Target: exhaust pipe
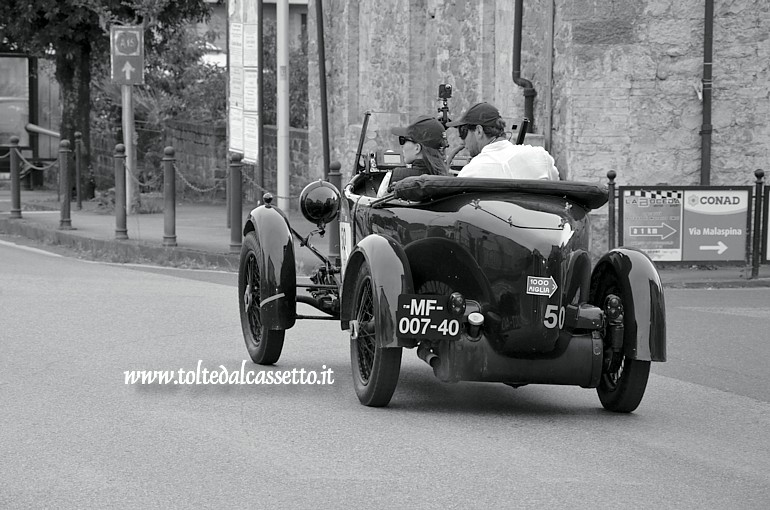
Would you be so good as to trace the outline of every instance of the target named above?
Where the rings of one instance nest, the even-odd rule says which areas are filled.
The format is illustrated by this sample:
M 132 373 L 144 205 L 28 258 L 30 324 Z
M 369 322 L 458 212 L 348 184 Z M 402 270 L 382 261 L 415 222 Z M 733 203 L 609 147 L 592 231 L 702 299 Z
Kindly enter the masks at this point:
M 440 359 L 433 351 L 429 344 L 424 343 L 426 342 L 422 342 L 418 345 L 417 352 L 418 357 L 424 361 L 428 364 L 434 369 L 440 366 Z

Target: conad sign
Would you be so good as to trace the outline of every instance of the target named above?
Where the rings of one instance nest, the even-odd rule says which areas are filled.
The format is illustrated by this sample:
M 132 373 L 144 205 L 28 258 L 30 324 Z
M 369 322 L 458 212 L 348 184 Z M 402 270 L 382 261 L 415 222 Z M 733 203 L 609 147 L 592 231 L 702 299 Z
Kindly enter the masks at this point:
M 690 262 L 703 261 L 746 261 L 748 254 L 747 246 L 750 228 L 752 187 L 660 186 L 654 188 L 629 186 L 620 188 L 620 245 L 639 248 L 647 253 L 653 260 Z

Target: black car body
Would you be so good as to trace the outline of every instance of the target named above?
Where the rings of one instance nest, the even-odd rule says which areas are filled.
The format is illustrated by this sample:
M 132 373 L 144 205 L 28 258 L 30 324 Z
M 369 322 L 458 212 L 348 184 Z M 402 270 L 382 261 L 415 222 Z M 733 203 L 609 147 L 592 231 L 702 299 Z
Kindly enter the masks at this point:
M 587 183 L 461 178 L 450 176 L 414 176 L 395 183 L 391 193 L 377 196 L 387 166 L 368 164 L 365 157 L 341 195 L 326 182 L 309 184 L 301 199 L 304 216 L 321 227 L 339 213 L 339 259 L 318 254 L 323 263 L 303 292 L 297 292 L 292 237 L 299 237 L 282 212 L 268 203 L 253 210 L 245 224 L 239 292 L 244 336 L 255 363 L 274 363 L 280 354 L 285 332 L 297 320 L 296 302 L 310 303 L 349 330 L 355 389 L 362 404 L 376 406 L 388 404 L 397 384 L 402 348 L 414 349 L 442 381 L 487 381 L 519 386 L 527 384 L 558 384 L 597 388 L 604 408 L 627 413 L 637 408 L 645 389 L 651 361 L 665 361 L 665 310 L 662 286 L 653 262 L 640 251 L 621 248 L 609 251 L 592 267 L 589 255 L 589 211 L 607 202 L 607 189 Z

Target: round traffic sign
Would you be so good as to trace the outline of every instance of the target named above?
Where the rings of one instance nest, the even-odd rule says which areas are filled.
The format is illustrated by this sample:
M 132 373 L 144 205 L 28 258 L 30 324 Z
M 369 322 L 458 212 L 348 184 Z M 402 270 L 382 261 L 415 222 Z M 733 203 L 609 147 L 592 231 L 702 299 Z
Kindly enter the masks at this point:
M 139 35 L 136 31 L 122 30 L 116 32 L 114 44 L 115 54 L 122 56 L 140 56 L 140 40 Z

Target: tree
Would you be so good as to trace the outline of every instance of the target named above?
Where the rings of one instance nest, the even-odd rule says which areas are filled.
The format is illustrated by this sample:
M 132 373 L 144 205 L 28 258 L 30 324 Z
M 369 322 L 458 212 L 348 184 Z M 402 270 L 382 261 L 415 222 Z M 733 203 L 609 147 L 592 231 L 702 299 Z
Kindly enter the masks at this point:
M 34 56 L 44 57 L 53 53 L 56 78 L 60 86 L 63 111 L 60 131 L 62 138 L 73 139 L 75 130 L 83 133 L 86 163 L 90 152 L 90 97 L 92 71 L 95 64 L 109 62 L 109 31 L 112 24 L 144 25 L 146 45 L 163 44 L 166 34 L 191 21 L 203 21 L 208 14 L 208 7 L 203 0 L 1 0 L 0 5 L 0 40 L 10 47 Z
M 289 60 L 289 70 L 290 74 L 289 85 L 290 123 L 291 127 L 307 129 L 308 123 L 308 46 L 307 33 L 303 32 L 296 43 L 290 47 Z M 263 44 L 263 67 L 264 87 L 263 96 L 264 118 L 263 123 L 268 124 L 276 124 L 277 120 L 276 102 L 277 86 L 276 61 L 277 46 L 277 26 L 275 20 L 266 19 L 264 23 Z

